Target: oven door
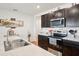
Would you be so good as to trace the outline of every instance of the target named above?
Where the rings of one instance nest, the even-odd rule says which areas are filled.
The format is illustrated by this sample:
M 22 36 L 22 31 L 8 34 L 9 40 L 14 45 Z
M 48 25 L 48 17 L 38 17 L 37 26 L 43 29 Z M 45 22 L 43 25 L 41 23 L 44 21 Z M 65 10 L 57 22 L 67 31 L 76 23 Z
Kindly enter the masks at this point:
M 57 39 L 55 38 L 50 37 L 49 40 L 49 44 L 53 45 L 57 45 Z
M 55 46 L 59 45 L 57 44 L 57 40 L 61 40 L 62 39 L 58 38 L 49 37 L 49 44 L 53 45 L 57 45 Z

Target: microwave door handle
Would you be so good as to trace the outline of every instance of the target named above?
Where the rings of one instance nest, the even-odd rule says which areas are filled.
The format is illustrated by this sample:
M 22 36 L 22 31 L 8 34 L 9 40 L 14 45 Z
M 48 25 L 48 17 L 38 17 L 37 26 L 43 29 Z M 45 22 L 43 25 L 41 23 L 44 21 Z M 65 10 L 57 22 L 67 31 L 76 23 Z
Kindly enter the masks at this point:
M 61 19 L 60 24 L 63 24 L 63 19 Z
M 60 25 L 62 22 L 62 20 L 60 20 Z

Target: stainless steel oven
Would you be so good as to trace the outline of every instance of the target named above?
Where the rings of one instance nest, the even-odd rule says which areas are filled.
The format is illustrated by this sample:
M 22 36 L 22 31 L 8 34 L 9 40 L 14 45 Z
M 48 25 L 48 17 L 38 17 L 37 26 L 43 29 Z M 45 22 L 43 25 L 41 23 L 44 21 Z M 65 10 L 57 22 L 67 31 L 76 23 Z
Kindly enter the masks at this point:
M 49 44 L 53 45 L 57 45 L 57 40 L 62 40 L 62 38 L 67 36 L 67 33 L 63 32 L 65 33 L 61 32 L 57 32 L 59 33 L 53 33 L 53 36 L 49 37 Z
M 57 45 L 57 40 L 62 40 L 59 38 L 49 37 L 49 44 L 54 45 L 58 46 Z

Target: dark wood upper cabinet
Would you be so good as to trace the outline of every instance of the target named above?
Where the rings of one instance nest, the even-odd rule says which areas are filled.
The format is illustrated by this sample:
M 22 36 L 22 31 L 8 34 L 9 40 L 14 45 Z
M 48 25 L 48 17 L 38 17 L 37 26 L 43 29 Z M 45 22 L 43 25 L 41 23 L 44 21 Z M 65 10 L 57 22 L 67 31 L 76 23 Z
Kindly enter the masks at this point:
M 49 41 L 48 36 L 38 35 L 38 45 L 42 48 L 46 50 L 48 50 Z
M 79 4 L 74 6 L 73 6 L 70 8 L 65 9 L 65 13 L 66 23 L 66 27 L 79 27 Z
M 66 27 L 79 27 L 79 4 L 78 4 L 76 5 L 75 5 L 69 8 L 60 9 L 52 13 L 48 13 L 41 16 L 41 27 L 50 27 L 50 21 L 51 19 L 60 18 L 65 18 L 66 19 L 65 23 L 66 21 Z
M 54 18 L 61 18 L 65 16 L 65 9 L 60 9 L 54 12 Z
M 49 20 L 50 22 L 49 15 L 47 14 L 43 15 L 41 17 L 41 27 L 49 27 L 50 25 Z
M 52 13 L 47 13 L 49 14 L 45 14 L 41 16 L 41 27 L 50 27 L 50 20 L 54 17 Z
M 54 13 L 48 13 L 41 16 L 41 27 L 50 27 L 50 21 L 51 19 L 60 18 L 64 17 L 64 9 L 60 9 L 62 10 L 55 11 Z
M 79 4 L 78 4 L 76 5 L 75 5 L 70 8 L 68 8 L 66 12 L 67 12 L 67 17 L 72 18 L 78 18 L 79 16 Z
M 42 15 L 41 18 L 41 27 L 45 27 L 46 22 L 45 21 L 45 15 Z

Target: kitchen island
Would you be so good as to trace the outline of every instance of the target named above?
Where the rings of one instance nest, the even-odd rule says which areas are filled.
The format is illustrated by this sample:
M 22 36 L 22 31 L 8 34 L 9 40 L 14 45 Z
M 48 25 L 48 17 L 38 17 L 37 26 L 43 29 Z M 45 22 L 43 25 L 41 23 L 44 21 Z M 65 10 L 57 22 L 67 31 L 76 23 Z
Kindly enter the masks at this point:
M 52 54 L 45 50 L 31 43 L 29 45 L 17 48 L 16 48 L 12 50 L 7 51 L 2 53 L 0 53 L 0 56 L 54 56 L 56 55 Z

